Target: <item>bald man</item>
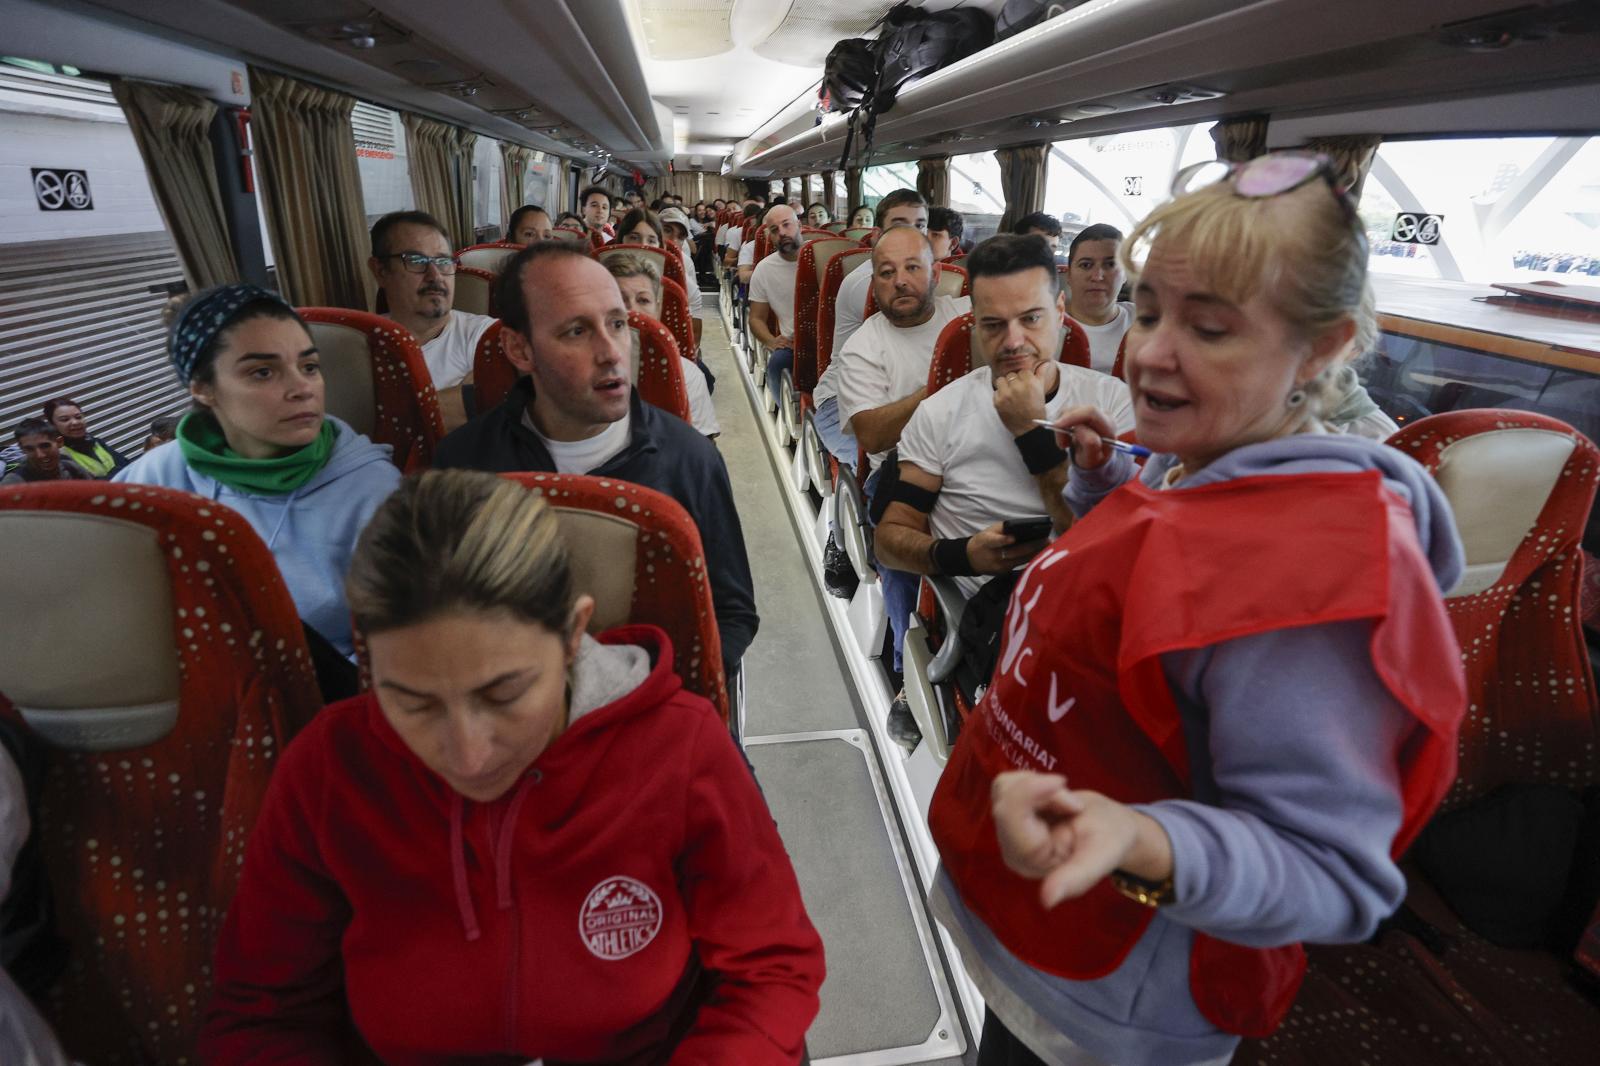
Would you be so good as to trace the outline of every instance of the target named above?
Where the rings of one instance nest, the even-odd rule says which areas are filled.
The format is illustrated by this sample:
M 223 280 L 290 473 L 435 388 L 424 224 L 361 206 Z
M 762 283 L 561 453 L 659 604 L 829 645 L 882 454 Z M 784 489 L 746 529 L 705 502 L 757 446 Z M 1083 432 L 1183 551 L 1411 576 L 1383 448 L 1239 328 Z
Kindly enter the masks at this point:
M 799 254 L 802 243 L 798 216 L 789 205 L 779 204 L 769 209 L 763 219 L 763 225 L 771 252 L 755 268 L 750 281 L 750 327 L 756 338 L 771 352 L 767 365 L 767 385 L 773 400 L 778 401 L 782 373 L 793 365 L 795 290 Z M 772 331 L 768 312 L 777 318 L 777 332 Z

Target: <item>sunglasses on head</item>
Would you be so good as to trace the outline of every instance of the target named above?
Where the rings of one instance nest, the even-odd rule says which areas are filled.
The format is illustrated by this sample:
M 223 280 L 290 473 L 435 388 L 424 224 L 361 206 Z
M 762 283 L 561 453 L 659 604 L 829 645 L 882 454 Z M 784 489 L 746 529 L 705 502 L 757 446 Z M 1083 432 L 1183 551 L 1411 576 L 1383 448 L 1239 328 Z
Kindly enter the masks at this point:
M 1316 153 L 1289 150 L 1269 153 L 1244 162 L 1204 161 L 1180 170 L 1174 178 L 1171 194 L 1175 197 L 1223 182 L 1229 183 L 1235 195 L 1247 199 L 1266 199 L 1288 193 L 1319 179 L 1324 180 L 1352 228 L 1365 239 L 1365 231 L 1340 175 L 1326 156 Z

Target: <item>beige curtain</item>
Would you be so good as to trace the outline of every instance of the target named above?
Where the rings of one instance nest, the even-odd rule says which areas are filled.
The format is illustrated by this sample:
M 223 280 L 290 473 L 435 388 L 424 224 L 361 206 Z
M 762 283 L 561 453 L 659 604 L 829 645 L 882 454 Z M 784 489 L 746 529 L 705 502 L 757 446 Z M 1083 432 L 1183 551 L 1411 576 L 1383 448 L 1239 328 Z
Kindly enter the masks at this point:
M 1002 189 L 1006 206 L 998 226 L 998 232 L 1008 233 L 1019 218 L 1042 209 L 1045 185 L 1046 154 L 1049 144 L 1039 143 L 999 149 L 994 153 L 999 163 Z
M 534 149 L 508 142 L 500 142 L 502 161 L 502 209 L 501 218 L 509 221 L 511 214 L 527 202 L 526 180 L 528 167 L 534 154 Z
M 191 292 L 239 279 L 208 132 L 217 110 L 214 104 L 188 89 L 113 78 L 110 86 L 124 112 L 142 158 L 163 219 L 175 245 Z
M 373 282 L 365 267 L 369 245 L 351 116 L 354 98 L 254 67 L 250 68 L 255 159 L 281 294 L 296 306 L 336 306 L 363 310 L 371 306 Z
M 826 206 L 831 216 L 836 220 L 841 217 L 841 212 L 848 209 L 837 204 L 836 185 L 836 172 L 832 170 L 826 170 L 821 173 L 823 185 L 822 203 Z
M 842 209 L 846 212 L 852 211 L 858 205 L 862 203 L 862 176 L 860 167 L 847 167 L 845 171 L 846 181 L 846 203 Z
M 1217 159 L 1228 162 L 1243 162 L 1261 155 L 1266 149 L 1268 120 L 1263 116 L 1242 116 L 1221 121 L 1215 124 L 1210 131 L 1216 149 Z
M 1352 201 L 1359 201 L 1364 181 L 1371 168 L 1377 150 L 1383 139 L 1378 135 L 1346 135 L 1311 139 L 1303 145 L 1305 150 L 1320 153 L 1328 157 Z
M 474 243 L 472 161 L 476 135 L 458 127 L 406 112 L 401 115 L 405 127 L 412 190 L 417 208 L 431 214 L 445 226 L 455 248 L 462 248 Z
M 949 191 L 949 155 L 942 155 L 919 160 L 916 186 L 918 191 L 930 207 L 948 207 Z

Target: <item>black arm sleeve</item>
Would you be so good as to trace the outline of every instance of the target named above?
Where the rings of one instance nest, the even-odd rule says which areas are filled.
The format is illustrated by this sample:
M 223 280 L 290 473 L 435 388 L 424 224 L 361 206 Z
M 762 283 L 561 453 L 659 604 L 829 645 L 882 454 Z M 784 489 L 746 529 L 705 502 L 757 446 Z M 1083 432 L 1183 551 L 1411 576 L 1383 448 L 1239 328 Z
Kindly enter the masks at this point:
M 713 453 L 704 471 L 695 518 L 701 534 L 722 647 L 722 657 L 729 671 L 738 664 L 755 637 L 759 624 L 751 572 L 740 521 L 725 463 L 720 455 Z

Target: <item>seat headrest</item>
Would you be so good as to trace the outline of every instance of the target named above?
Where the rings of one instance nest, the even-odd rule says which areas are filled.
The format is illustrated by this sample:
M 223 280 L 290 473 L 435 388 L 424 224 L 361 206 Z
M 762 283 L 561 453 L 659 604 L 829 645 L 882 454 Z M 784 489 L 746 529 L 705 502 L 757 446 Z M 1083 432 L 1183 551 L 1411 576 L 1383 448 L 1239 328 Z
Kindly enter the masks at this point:
M 325 411 L 349 423 L 356 432 L 372 437 L 377 423 L 376 390 L 368 338 L 362 330 L 341 324 L 311 321 L 307 323 L 321 357 L 322 374 L 325 382 Z
M 519 248 L 484 247 L 486 248 L 469 248 L 460 252 L 457 257 L 461 266 L 484 270 L 496 275 L 502 272 L 506 263 L 519 252 Z
M 556 507 L 563 540 L 568 548 L 575 588 L 592 596 L 597 604 L 588 629 L 593 634 L 629 622 L 632 612 L 636 568 L 634 563 L 638 540 L 638 527 L 628 519 L 584 509 Z
M 1470 595 L 1492 587 L 1536 523 L 1576 445 L 1572 436 L 1544 429 L 1508 428 L 1477 434 L 1449 443 L 1441 450 L 1435 477 L 1451 504 L 1466 554 L 1467 568 L 1461 581 L 1448 595 L 1453 597 Z
M 491 295 L 494 279 L 468 270 L 463 270 L 456 273 L 453 302 L 453 308 L 468 313 L 482 315 L 490 315 Z
M 170 733 L 177 721 L 179 695 L 178 654 L 174 641 L 174 610 L 167 563 L 154 528 L 105 516 L 56 511 L 0 511 L 0 586 L 6 589 L 6 605 L 0 616 L 0 688 L 34 730 L 57 746 L 88 751 L 120 750 L 149 744 Z

